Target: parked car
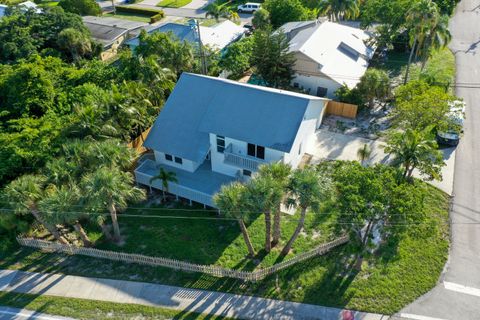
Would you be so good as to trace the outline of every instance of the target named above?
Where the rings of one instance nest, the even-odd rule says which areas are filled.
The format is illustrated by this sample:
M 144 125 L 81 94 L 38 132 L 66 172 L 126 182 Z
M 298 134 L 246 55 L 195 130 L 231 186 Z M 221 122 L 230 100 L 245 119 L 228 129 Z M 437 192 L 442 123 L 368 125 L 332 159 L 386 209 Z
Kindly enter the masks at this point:
M 437 132 L 436 138 L 438 143 L 442 145 L 451 146 L 458 146 L 461 136 L 463 132 L 464 118 L 465 106 L 464 102 L 460 101 L 456 101 L 450 106 L 450 111 L 448 115 L 450 119 L 452 124 L 452 128 L 442 131 Z
M 237 9 L 239 13 L 253 13 L 258 10 L 260 9 L 261 5 L 260 3 L 244 3 L 246 4 L 239 5 Z

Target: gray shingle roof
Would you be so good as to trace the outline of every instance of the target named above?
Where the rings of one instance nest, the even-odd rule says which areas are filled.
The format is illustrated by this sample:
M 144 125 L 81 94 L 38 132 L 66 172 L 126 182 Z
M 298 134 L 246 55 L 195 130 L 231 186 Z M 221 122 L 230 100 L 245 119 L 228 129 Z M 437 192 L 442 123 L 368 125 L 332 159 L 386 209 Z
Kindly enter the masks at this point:
M 269 88 L 245 84 L 223 79 L 186 73 L 183 73 L 151 130 L 144 145 L 149 148 L 174 155 L 197 162 L 203 161 L 210 147 L 209 138 L 209 133 L 216 134 L 259 145 L 284 152 L 290 152 L 294 141 L 308 105 L 313 100 L 324 100 L 317 97 Z
M 118 38 L 128 32 L 128 30 L 124 28 L 109 26 L 101 25 L 94 23 L 84 22 L 84 24 L 90 31 L 92 38 L 97 41 L 103 44 L 104 48 L 109 46 Z
M 194 44 L 197 39 L 195 32 L 190 26 L 176 23 L 167 23 L 162 25 L 154 27 L 147 27 L 146 30 L 149 34 L 156 32 L 168 33 L 169 32 L 173 33 L 180 41 L 186 41 Z M 139 37 L 134 37 L 136 38 L 131 39 L 126 42 L 126 46 L 127 45 L 139 46 Z

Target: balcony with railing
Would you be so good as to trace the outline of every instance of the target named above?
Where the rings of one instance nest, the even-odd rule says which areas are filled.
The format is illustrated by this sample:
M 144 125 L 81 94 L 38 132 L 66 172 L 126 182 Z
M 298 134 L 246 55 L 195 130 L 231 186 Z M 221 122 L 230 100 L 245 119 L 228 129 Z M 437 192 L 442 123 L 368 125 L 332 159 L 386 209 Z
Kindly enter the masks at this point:
M 230 183 L 235 180 L 235 178 L 211 171 L 211 161 L 206 161 L 194 172 L 190 172 L 165 165 L 159 165 L 153 160 L 147 159 L 139 165 L 135 171 L 135 176 L 137 183 L 162 190 L 162 181 L 156 179 L 150 183 L 151 178 L 159 174 L 160 168 L 164 168 L 166 171 L 175 172 L 177 183 L 168 182 L 168 192 L 177 196 L 191 200 L 208 206 L 215 207 L 213 200 L 213 195 L 219 191 L 222 185 Z
M 254 157 L 246 155 L 240 154 L 239 152 L 235 152 L 233 145 L 229 144 L 224 152 L 224 163 L 245 169 L 251 170 L 252 171 L 256 171 L 260 165 L 268 163 L 267 161 Z

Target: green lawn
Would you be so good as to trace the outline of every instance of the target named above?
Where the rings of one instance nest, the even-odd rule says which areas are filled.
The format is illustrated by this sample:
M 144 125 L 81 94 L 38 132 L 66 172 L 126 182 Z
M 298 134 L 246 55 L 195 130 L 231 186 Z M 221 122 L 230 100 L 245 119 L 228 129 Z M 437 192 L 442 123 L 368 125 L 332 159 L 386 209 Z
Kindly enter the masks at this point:
M 95 320 L 108 319 L 158 319 L 226 319 L 222 317 L 212 316 L 207 316 L 191 312 L 178 311 L 169 309 L 129 304 L 125 304 L 78 299 L 67 298 L 14 293 L 0 292 L 0 305 L 17 308 L 23 308 L 34 311 L 62 316 L 72 317 L 76 319 L 91 319 Z
M 190 3 L 191 3 L 192 0 L 162 0 L 156 5 L 159 7 L 164 7 L 177 8 L 182 7 Z
M 447 86 L 454 83 L 455 79 L 455 58 L 452 52 L 448 48 L 444 48 L 434 52 L 428 60 L 426 64 L 422 75 L 424 78 L 435 79 L 438 85 L 443 85 Z M 420 72 L 420 65 L 416 63 L 411 69 L 411 79 L 417 79 L 421 77 Z
M 137 14 L 133 13 L 121 12 L 117 12 L 116 14 L 110 13 L 104 14 L 104 16 L 111 17 L 113 17 L 123 19 L 134 21 L 149 23 L 150 23 L 150 16 Z
M 416 225 L 411 225 L 405 233 L 399 234 L 391 227 L 392 234 L 377 252 L 365 258 L 363 270 L 359 273 L 353 269 L 353 258 L 357 248 L 352 244 L 340 247 L 325 256 L 317 257 L 282 271 L 257 283 L 246 283 L 231 279 L 221 279 L 201 274 L 181 272 L 164 268 L 122 263 L 86 257 L 43 253 L 25 248 L 0 253 L 0 268 L 18 269 L 41 272 L 50 272 L 160 283 L 188 287 L 252 295 L 323 305 L 335 306 L 388 314 L 394 313 L 433 287 L 436 283 L 448 256 L 448 196 L 437 189 L 419 181 L 425 194 L 425 210 L 428 214 L 428 220 Z M 128 218 L 122 217 L 120 221 L 124 232 L 127 237 L 125 246 L 121 250 L 131 252 L 135 250 L 147 254 L 170 253 L 170 257 L 176 257 L 195 262 L 214 263 L 237 268 L 251 268 L 244 258 L 245 249 L 234 223 L 211 220 L 205 221 Z M 315 219 L 310 216 L 306 232 L 313 235 L 312 226 L 320 226 L 319 241 L 333 232 L 328 216 L 320 215 Z M 248 227 L 256 247 L 260 248 L 263 236 L 261 219 L 256 219 Z M 312 245 L 302 236 L 295 246 L 297 251 Z M 267 265 L 273 263 L 277 256 L 273 252 L 261 263 Z M 187 214 L 191 216 L 206 214 L 199 211 Z M 100 248 L 111 248 L 106 244 L 100 244 Z M 176 213 L 182 216 L 186 213 Z

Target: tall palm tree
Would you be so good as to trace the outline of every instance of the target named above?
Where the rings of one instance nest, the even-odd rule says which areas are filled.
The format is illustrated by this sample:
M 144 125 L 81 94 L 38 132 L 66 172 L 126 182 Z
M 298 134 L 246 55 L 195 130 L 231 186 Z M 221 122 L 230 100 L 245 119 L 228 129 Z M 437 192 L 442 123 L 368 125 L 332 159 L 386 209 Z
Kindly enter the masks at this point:
M 84 176 L 82 180 L 81 187 L 87 203 L 89 207 L 98 210 L 106 208 L 110 214 L 114 231 L 114 241 L 118 242 L 121 238 L 117 215 L 118 210 L 125 209 L 130 201 L 139 201 L 145 199 L 145 194 L 143 190 L 133 186 L 134 182 L 133 176 L 128 172 L 124 172 L 116 167 L 109 167 L 103 166 L 95 171 Z
M 448 28 L 449 19 L 448 15 L 440 15 L 432 26 L 432 29 L 430 30 L 424 45 L 423 56 L 421 70 L 425 69 L 426 62 L 432 49 L 437 50 L 446 47 L 450 42 L 452 37 L 450 32 Z
M 234 182 L 231 184 L 222 186 L 221 191 L 214 196 L 214 202 L 222 212 L 231 217 L 237 219 L 240 229 L 250 257 L 255 257 L 255 251 L 253 246 L 247 229 L 245 223 L 248 219 L 248 210 L 245 205 L 246 201 L 247 191 L 246 186 L 238 182 Z
M 68 244 L 68 242 L 59 232 L 56 227 L 48 222 L 40 211 L 37 203 L 44 197 L 44 190 L 46 179 L 46 177 L 39 175 L 33 175 L 27 174 L 18 178 L 5 187 L 5 197 L 13 207 L 16 213 L 21 214 L 30 214 L 53 235 L 56 240 L 63 244 Z
M 291 195 L 291 203 L 296 205 L 301 209 L 300 216 L 297 226 L 293 234 L 283 249 L 281 253 L 284 256 L 288 254 L 291 248 L 304 226 L 306 215 L 308 209 L 314 210 L 318 210 L 319 204 L 330 196 L 332 183 L 329 177 L 312 167 L 306 167 L 294 171 L 290 180 L 289 187 Z
M 156 176 L 152 177 L 149 181 L 150 193 L 151 191 L 151 185 L 153 181 L 157 180 L 161 180 L 162 186 L 162 202 L 166 202 L 166 195 L 169 191 L 169 182 L 177 183 L 178 181 L 176 177 L 176 173 L 175 172 L 167 171 L 163 168 L 160 168 L 159 174 Z
M 368 144 L 364 144 L 363 147 L 359 148 L 357 152 L 357 156 L 363 166 L 365 165 L 365 161 L 366 161 L 370 158 L 372 151 Z
M 39 207 L 45 214 L 48 220 L 57 224 L 65 224 L 72 225 L 82 241 L 85 247 L 91 247 L 92 243 L 80 222 L 80 219 L 87 217 L 80 206 L 78 206 L 80 198 L 78 186 L 72 185 L 63 186 L 59 188 L 55 186 L 50 186 L 47 190 L 46 195 L 39 203 Z
M 395 166 L 402 166 L 404 170 L 402 178 L 410 180 L 415 169 L 417 168 L 431 179 L 441 179 L 441 166 L 444 165 L 443 158 L 443 154 L 437 148 L 438 146 L 431 132 L 433 127 L 427 127 L 424 131 L 417 131 L 408 129 L 403 132 L 394 132 L 389 138 L 385 148 L 385 152 L 394 156 L 392 163 Z
M 319 13 L 322 14 L 327 15 L 331 21 L 339 21 L 345 19 L 355 19 L 359 14 L 359 7 L 358 0 L 322 0 L 319 5 Z
M 425 42 L 431 30 L 434 29 L 439 20 L 439 12 L 436 3 L 431 0 L 420 0 L 414 4 L 408 12 L 406 17 L 407 25 L 410 29 L 410 42 L 411 50 L 405 76 L 404 82 L 405 84 L 408 80 L 409 69 L 415 55 L 416 58 L 423 48 L 424 49 Z
M 290 175 L 291 175 L 291 167 L 287 164 L 279 162 L 268 165 L 264 165 L 260 166 L 258 172 L 258 176 L 263 177 L 271 177 L 277 186 L 281 189 L 284 195 L 286 193 Z M 272 247 L 276 246 L 280 242 L 281 232 L 281 206 L 284 196 L 281 200 L 276 202 L 273 209 L 274 211 L 273 232 Z
M 271 214 L 282 200 L 283 191 L 280 185 L 270 176 L 265 176 L 255 175 L 249 182 L 247 185 L 247 196 L 245 200 L 247 208 L 253 212 L 262 212 L 265 220 L 265 244 L 264 248 L 267 253 L 271 251 L 271 247 L 272 243 L 271 238 Z

